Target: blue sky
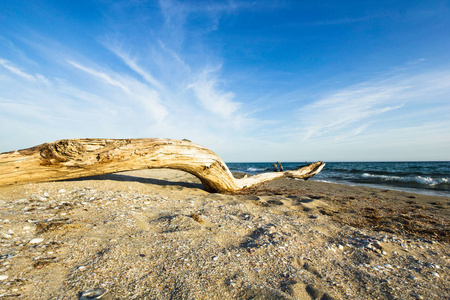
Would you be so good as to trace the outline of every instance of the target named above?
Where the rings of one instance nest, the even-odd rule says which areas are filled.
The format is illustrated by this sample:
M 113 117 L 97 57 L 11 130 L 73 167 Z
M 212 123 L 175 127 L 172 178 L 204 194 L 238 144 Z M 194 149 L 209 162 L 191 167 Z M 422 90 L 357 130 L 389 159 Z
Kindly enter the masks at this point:
M 65 138 L 131 138 L 152 137 L 182 139 L 186 138 L 210 148 L 227 161 L 379 161 L 402 160 L 450 160 L 450 3 L 445 1 L 121 1 L 3 1 L 0 15 L 0 153 Z

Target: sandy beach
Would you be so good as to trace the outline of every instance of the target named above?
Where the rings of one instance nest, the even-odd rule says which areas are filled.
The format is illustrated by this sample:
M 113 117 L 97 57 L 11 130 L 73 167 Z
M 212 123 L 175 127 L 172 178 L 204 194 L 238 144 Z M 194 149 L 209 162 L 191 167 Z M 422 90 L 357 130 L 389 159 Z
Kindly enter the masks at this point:
M 95 299 L 97 295 L 106 299 L 450 299 L 450 198 L 378 189 L 290 179 L 275 180 L 236 194 L 212 194 L 205 191 L 199 181 L 189 174 L 173 170 L 142 170 L 67 181 L 0 187 L 0 299 Z

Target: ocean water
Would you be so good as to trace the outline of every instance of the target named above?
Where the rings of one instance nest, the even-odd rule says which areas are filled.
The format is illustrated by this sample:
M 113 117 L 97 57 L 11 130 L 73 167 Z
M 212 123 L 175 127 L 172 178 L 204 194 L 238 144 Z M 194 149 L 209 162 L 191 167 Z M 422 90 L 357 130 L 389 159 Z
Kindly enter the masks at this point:
M 324 169 L 310 180 L 344 184 L 349 185 L 360 185 L 386 189 L 398 190 L 431 195 L 450 197 L 450 162 L 444 162 L 326 162 Z M 271 163 L 226 163 L 231 171 L 244 172 L 252 175 L 264 172 L 270 172 L 274 169 Z M 285 170 L 293 170 L 305 165 L 305 162 L 281 162 Z

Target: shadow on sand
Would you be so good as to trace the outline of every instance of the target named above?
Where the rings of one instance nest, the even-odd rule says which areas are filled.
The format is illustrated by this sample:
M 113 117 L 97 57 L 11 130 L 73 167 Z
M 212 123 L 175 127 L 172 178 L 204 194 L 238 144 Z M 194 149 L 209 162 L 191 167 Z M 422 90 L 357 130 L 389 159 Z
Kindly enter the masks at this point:
M 65 180 L 66 181 L 74 181 L 97 180 L 109 180 L 125 182 L 137 182 L 147 184 L 151 184 L 163 186 L 175 186 L 187 188 L 193 188 L 205 190 L 204 186 L 200 183 L 171 181 L 159 179 L 141 177 L 133 176 L 122 174 L 107 174 L 103 175 L 93 176 L 71 179 Z

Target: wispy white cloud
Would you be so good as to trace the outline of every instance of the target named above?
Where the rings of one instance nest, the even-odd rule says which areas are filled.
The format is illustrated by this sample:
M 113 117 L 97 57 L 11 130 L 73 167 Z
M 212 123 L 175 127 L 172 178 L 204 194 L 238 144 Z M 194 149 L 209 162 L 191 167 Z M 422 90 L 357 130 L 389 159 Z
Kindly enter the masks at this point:
M 335 133 L 343 129 L 350 128 L 362 121 L 369 118 L 401 107 L 401 105 L 392 105 L 392 98 L 402 92 L 405 89 L 401 87 L 392 88 L 378 87 L 365 87 L 360 86 L 346 90 L 340 91 L 316 102 L 301 108 L 299 114 L 301 124 L 305 125 L 306 133 L 303 139 L 308 139 L 313 136 L 318 136 L 332 132 Z
M 201 118 L 206 125 L 204 130 L 221 130 L 226 127 L 235 130 L 249 124 L 253 121 L 240 111 L 241 103 L 235 101 L 235 93 L 230 89 L 224 88 L 224 80 L 221 76 L 220 58 L 209 52 L 202 38 L 208 30 L 203 27 L 214 27 L 220 16 L 241 7 L 243 3 L 226 3 L 222 5 L 187 4 L 176 1 L 160 1 L 159 3 L 163 19 L 163 23 L 153 27 L 152 33 L 145 41 L 141 41 L 138 47 L 133 47 L 128 44 L 118 35 L 108 35 L 100 39 L 101 43 L 119 58 L 139 80 L 158 91 L 159 95 L 171 114 L 178 115 L 185 114 L 175 119 L 191 120 L 191 124 L 184 127 L 195 128 L 194 124 Z M 204 23 L 199 27 L 188 24 L 187 17 L 195 13 Z M 195 54 L 190 53 L 186 48 L 195 49 Z M 211 70 L 211 65 L 220 66 L 214 70 Z M 216 117 L 220 117 L 220 123 Z M 224 118 L 228 122 L 223 122 Z
M 283 5 L 270 1 L 263 3 L 260 1 L 236 1 L 210 2 L 206 3 L 202 1 L 188 3 L 184 1 L 168 0 L 160 0 L 159 3 L 165 22 L 166 29 L 169 29 L 168 34 L 174 43 L 182 43 L 187 37 L 186 33 L 194 28 L 197 34 L 204 35 L 216 31 L 220 28 L 220 22 L 222 18 L 244 11 L 252 11 L 272 9 Z M 190 25 L 188 29 L 186 25 L 190 16 L 195 16 L 199 21 Z
M 18 115 L 25 118 L 31 118 L 36 119 L 41 121 L 49 118 L 49 115 L 45 112 L 45 108 L 30 102 L 24 101 L 20 102 L 15 100 L 0 98 L 0 109 L 5 115 L 6 113 L 11 114 Z
M 143 58 L 136 55 L 129 55 L 130 51 L 123 50 L 122 41 L 109 37 L 102 40 L 102 44 L 119 58 L 131 70 L 152 87 L 158 91 L 165 104 L 171 106 L 171 112 L 181 112 L 180 107 L 184 107 L 184 111 L 196 108 L 195 115 L 207 113 L 227 119 L 230 128 L 238 128 L 251 121 L 243 114 L 238 113 L 241 103 L 234 101 L 235 95 L 232 91 L 227 91 L 219 87 L 221 66 L 217 63 L 215 68 L 210 68 L 210 62 L 216 59 L 206 54 L 201 57 L 201 61 L 194 60 L 194 66 L 186 62 L 183 55 L 182 47 L 172 41 L 166 42 L 159 38 L 155 43 L 149 43 L 148 48 L 143 51 L 148 54 Z M 166 20 L 160 36 L 176 36 L 183 40 L 187 34 L 184 27 L 184 16 L 196 10 L 190 6 L 188 10 L 184 10 L 170 1 L 161 4 Z M 212 120 L 210 127 L 224 126 Z M 192 40 L 190 44 L 198 43 L 198 41 Z M 148 70 L 153 69 L 153 73 Z
M 192 89 L 201 105 L 205 109 L 212 113 L 225 118 L 230 118 L 238 110 L 241 105 L 240 103 L 233 100 L 235 96 L 233 92 L 224 92 L 217 89 L 217 80 L 210 76 L 210 72 L 204 72 L 197 81 L 189 85 L 188 88 Z
M 48 80 L 43 76 L 39 74 L 33 75 L 32 75 L 23 71 L 18 67 L 13 64 L 9 61 L 5 59 L 0 58 L 0 66 L 1 66 L 9 71 L 14 74 L 20 77 L 30 81 L 39 80 L 46 82 Z
M 168 26 L 175 30 L 173 33 L 180 33 L 180 31 L 184 31 L 184 27 L 186 19 L 190 14 L 200 14 L 209 18 L 208 26 L 203 27 L 204 30 L 209 31 L 217 30 L 220 15 L 231 12 L 230 11 L 236 7 L 228 4 L 229 3 L 224 4 L 212 3 L 205 5 L 202 3 L 195 3 L 185 4 L 184 2 L 168 0 L 159 1 L 162 12 L 165 17 L 166 26 Z
M 130 90 L 124 85 L 120 82 L 111 78 L 110 76 L 103 72 L 97 71 L 91 68 L 89 68 L 75 62 L 68 60 L 67 62 L 76 68 L 81 70 L 94 76 L 98 78 L 111 85 L 118 87 L 124 91 L 130 94 Z
M 168 47 L 160 40 L 158 42 L 162 50 L 163 49 L 167 54 L 168 52 L 169 56 L 173 58 L 178 64 L 180 66 L 189 73 L 191 73 L 191 67 L 187 64 L 185 62 L 180 56 L 180 55 Z
M 138 110 L 141 105 L 144 109 L 142 113 L 150 114 L 155 121 L 160 122 L 164 120 L 168 113 L 167 109 L 161 100 L 159 92 L 146 84 L 132 77 L 126 77 L 113 71 L 108 70 L 106 71 L 99 71 L 91 67 L 87 67 L 78 63 L 68 60 L 71 65 L 99 79 L 103 82 L 113 86 L 119 87 L 124 93 L 123 95 L 112 92 L 102 91 L 101 93 L 104 98 L 116 99 L 117 103 L 128 103 L 129 107 Z
M 164 88 L 162 84 L 149 72 L 145 70 L 138 64 L 138 60 L 136 57 L 132 57 L 117 47 L 108 47 L 109 51 L 110 50 L 123 60 L 123 62 L 132 70 L 141 76 L 144 80 L 150 84 L 155 88 L 159 90 L 163 90 Z
M 334 92 L 323 98 L 299 109 L 298 114 L 301 135 L 304 140 L 325 136 L 331 137 L 336 140 L 360 134 L 372 126 L 379 127 L 383 120 L 393 123 L 400 119 L 410 120 L 406 114 L 417 111 L 417 106 L 426 103 L 437 103 L 445 101 L 450 89 L 450 72 L 435 71 L 428 73 L 405 76 L 392 76 L 386 79 L 363 83 Z M 393 111 L 397 111 L 389 119 L 386 114 Z

